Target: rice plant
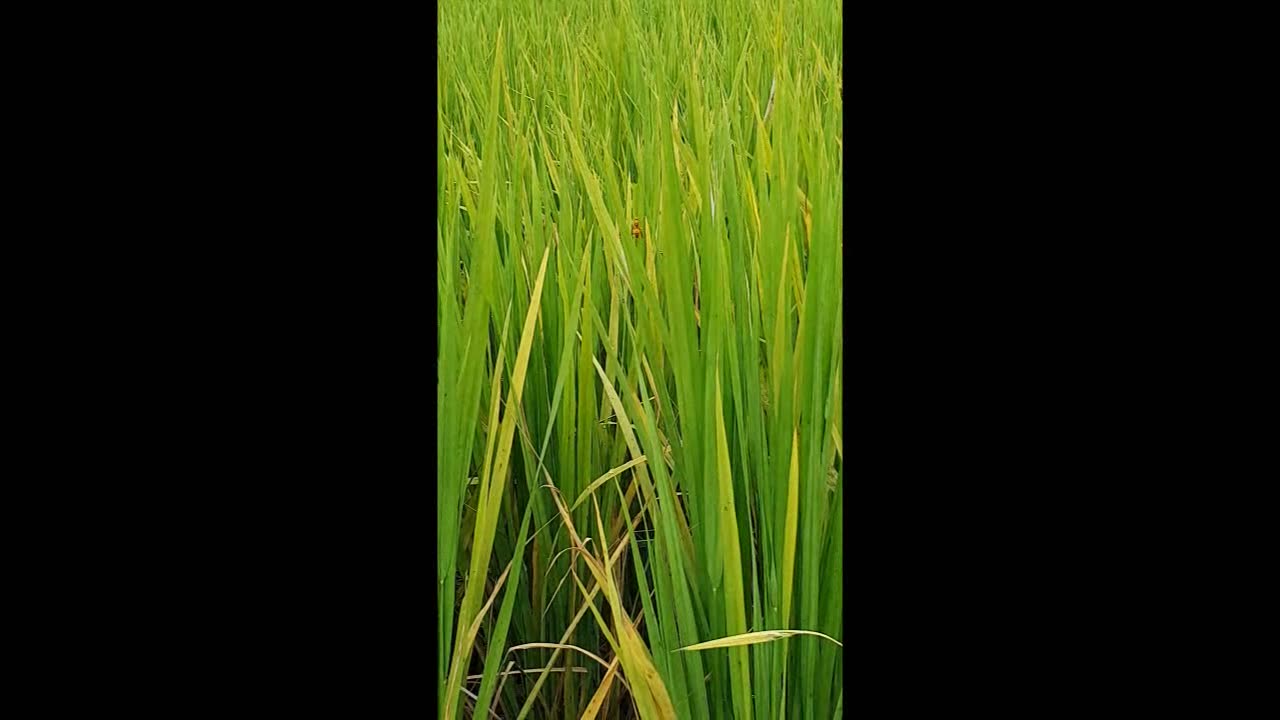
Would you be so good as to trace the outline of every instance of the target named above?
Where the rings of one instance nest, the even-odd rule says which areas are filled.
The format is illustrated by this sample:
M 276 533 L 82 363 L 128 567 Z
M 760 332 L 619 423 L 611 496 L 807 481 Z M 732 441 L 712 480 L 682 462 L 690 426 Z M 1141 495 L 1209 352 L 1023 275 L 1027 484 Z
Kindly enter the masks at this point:
M 439 4 L 437 78 L 438 384 L 437 388 L 438 676 L 440 718 L 829 718 L 842 716 L 842 64 L 840 4 L 810 0 L 444 0 Z

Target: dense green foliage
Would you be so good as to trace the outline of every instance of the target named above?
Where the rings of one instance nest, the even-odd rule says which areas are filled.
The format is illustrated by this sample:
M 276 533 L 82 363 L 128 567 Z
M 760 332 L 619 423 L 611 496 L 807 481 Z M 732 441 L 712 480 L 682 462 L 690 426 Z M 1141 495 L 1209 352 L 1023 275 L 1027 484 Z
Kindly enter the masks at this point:
M 841 6 L 815 0 L 513 0 L 509 2 L 443 0 L 438 20 L 438 577 L 440 717 L 563 718 L 830 718 L 842 715 L 842 221 Z M 728 647 L 691 647 L 727 637 Z

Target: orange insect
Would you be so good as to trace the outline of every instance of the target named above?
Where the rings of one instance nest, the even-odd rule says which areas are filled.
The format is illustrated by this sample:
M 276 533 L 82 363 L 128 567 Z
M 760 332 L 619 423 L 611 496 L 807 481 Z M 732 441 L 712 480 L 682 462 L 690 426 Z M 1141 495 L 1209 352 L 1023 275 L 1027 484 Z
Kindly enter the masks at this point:
M 633 218 L 632 222 L 631 233 L 634 239 L 639 239 L 641 236 L 641 231 L 640 220 L 637 218 Z

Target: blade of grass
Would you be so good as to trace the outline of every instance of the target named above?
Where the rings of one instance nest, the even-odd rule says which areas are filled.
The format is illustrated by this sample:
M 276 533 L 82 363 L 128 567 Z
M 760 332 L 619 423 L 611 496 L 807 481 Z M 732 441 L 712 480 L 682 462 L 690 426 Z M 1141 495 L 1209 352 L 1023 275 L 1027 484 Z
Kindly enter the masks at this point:
M 808 635 L 823 638 L 842 648 L 842 643 L 820 632 L 804 630 L 767 630 L 747 633 L 709 641 L 690 646 L 679 648 L 672 652 L 691 651 L 702 651 L 714 649 L 740 647 L 754 644 L 771 642 L 801 635 Z

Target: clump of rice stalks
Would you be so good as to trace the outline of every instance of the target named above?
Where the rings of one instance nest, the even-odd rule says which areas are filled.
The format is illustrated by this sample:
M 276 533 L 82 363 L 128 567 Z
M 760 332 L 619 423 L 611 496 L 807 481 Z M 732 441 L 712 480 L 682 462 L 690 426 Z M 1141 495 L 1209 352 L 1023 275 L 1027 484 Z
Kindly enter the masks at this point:
M 841 7 L 812 0 L 566 0 L 483 3 L 447 0 L 440 6 L 437 89 L 439 361 L 437 384 L 438 679 L 441 718 L 831 718 L 842 713 L 842 268 Z

